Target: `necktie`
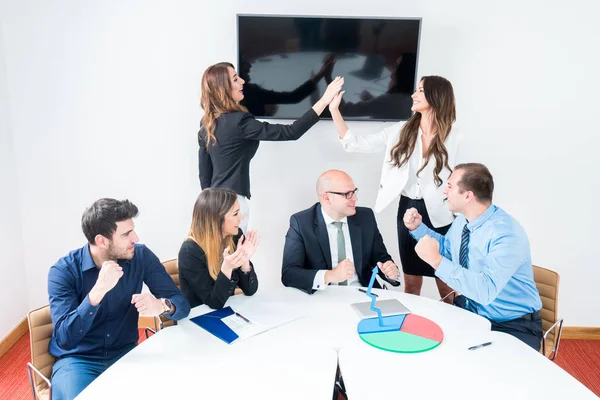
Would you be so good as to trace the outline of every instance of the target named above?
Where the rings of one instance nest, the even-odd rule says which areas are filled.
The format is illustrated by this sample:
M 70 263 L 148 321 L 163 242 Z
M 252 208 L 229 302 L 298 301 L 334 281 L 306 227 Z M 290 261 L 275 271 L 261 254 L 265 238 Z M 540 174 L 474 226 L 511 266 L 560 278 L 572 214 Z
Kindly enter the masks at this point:
M 462 267 L 466 269 L 470 268 L 468 262 L 468 249 L 470 237 L 470 232 L 466 224 L 465 225 L 462 232 L 460 249 L 459 258 L 459 262 Z
M 346 259 L 345 241 L 342 229 L 343 222 L 331 222 L 337 229 L 337 249 L 338 257 L 337 264 Z M 347 285 L 347 280 L 338 283 L 338 285 Z

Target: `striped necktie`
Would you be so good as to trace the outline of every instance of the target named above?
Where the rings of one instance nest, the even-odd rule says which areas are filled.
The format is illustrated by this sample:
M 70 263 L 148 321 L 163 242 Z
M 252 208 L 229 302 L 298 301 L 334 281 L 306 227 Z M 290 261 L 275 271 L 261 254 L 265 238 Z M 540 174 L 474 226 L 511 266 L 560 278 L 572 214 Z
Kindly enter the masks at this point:
M 346 255 L 345 242 L 344 235 L 342 229 L 343 222 L 336 221 L 331 223 L 337 228 L 337 251 L 338 257 L 337 264 L 346 259 Z M 347 285 L 347 280 L 343 281 L 337 284 L 343 286 Z
M 463 268 L 468 269 L 469 267 L 468 253 L 468 249 L 470 237 L 470 232 L 466 223 L 462 232 L 460 249 L 459 258 L 459 263 Z

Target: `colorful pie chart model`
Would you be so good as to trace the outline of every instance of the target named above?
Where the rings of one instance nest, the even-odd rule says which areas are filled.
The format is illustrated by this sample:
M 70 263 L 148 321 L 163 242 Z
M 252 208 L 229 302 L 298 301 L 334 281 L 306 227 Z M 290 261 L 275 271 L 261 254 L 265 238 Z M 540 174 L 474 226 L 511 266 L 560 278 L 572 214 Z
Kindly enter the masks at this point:
M 443 340 L 443 331 L 437 324 L 426 318 L 413 314 L 401 315 L 383 317 L 383 326 L 380 326 L 378 318 L 370 318 L 361 320 L 358 325 L 358 333 L 361 339 L 368 344 L 376 348 L 387 351 L 401 353 L 415 353 L 428 351 L 433 349 L 440 345 Z

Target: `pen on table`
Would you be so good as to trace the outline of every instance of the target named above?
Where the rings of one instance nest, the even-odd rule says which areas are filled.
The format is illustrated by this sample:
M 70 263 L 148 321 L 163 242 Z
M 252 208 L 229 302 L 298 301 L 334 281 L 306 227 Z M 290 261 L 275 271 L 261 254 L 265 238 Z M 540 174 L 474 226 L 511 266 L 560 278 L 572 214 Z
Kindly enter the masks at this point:
M 237 312 L 235 312 L 235 316 L 236 315 L 242 319 L 246 322 L 250 324 L 251 324 L 251 321 Z
M 358 288 L 358 291 L 365 293 L 366 293 L 368 292 L 364 289 L 360 288 Z M 377 297 L 379 296 L 375 293 L 372 292 L 370 293 L 376 297 Z
M 475 346 L 469 347 L 468 350 L 476 350 L 476 349 L 488 346 L 492 344 L 492 342 L 486 342 Z

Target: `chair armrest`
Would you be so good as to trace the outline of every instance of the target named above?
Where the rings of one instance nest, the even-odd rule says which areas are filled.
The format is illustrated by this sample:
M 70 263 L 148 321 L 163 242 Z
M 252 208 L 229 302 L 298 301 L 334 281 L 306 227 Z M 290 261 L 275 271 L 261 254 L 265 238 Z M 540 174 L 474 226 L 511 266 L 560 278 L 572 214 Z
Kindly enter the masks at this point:
M 156 331 L 155 330 L 148 327 L 147 328 L 146 326 L 145 331 L 146 338 L 149 338 L 151 332 L 152 335 L 156 334 Z
M 552 356 L 550 359 L 552 361 L 556 358 L 558 351 L 562 330 L 563 320 L 564 319 L 560 318 L 543 334 L 542 345 L 542 351 L 544 356 L 546 356 L 546 341 L 548 334 L 554 330 L 558 326 L 559 330 L 554 342 L 554 347 L 551 352 Z
M 544 333 L 543 338 L 546 339 L 548 334 L 554 329 L 555 329 L 558 324 L 560 324 L 562 329 L 563 318 L 560 318 L 547 330 Z M 559 330 L 559 337 L 560 335 L 560 331 L 562 330 Z
M 34 372 L 41 378 L 45 381 L 48 386 L 49 390 L 49 399 L 53 398 L 52 397 L 51 392 L 52 394 L 52 385 L 50 380 L 45 376 L 35 367 L 33 365 L 30 361 L 27 364 L 27 369 L 34 400 L 37 399 L 36 388 L 35 382 L 33 376 L 33 372 Z
M 449 293 L 438 301 L 442 302 L 447 298 L 452 295 L 452 303 L 454 303 L 454 299 L 456 295 L 456 293 L 457 292 L 453 291 Z

